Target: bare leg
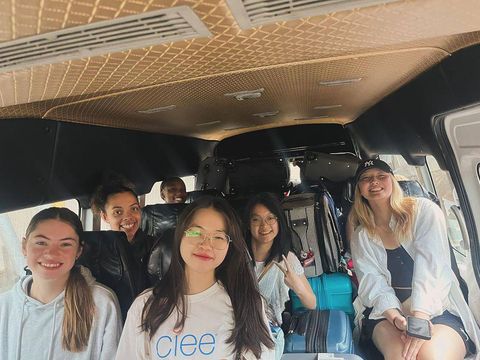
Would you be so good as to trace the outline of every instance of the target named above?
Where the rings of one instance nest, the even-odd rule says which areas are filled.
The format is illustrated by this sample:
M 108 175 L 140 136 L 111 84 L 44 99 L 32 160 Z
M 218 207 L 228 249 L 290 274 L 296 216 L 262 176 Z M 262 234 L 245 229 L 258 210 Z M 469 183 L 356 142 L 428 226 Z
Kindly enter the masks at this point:
M 417 360 L 459 360 L 464 359 L 466 352 L 465 345 L 460 335 L 454 330 L 446 325 L 438 324 L 433 325 L 432 338 L 431 340 L 424 342 L 417 356 Z
M 403 359 L 402 354 L 404 343 L 401 338 L 402 333 L 387 321 L 382 321 L 376 325 L 373 332 L 372 339 L 374 343 L 377 348 L 383 355 L 386 360 L 398 360 Z

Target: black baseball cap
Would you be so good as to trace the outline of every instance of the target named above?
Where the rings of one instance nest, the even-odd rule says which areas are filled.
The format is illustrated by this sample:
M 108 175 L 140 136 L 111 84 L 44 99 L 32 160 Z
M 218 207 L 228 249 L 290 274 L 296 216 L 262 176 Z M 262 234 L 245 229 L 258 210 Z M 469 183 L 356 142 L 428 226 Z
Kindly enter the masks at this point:
M 376 168 L 393 175 L 393 171 L 389 165 L 385 162 L 379 159 L 367 159 L 360 163 L 357 169 L 355 176 L 355 180 L 357 183 L 362 173 L 369 169 Z

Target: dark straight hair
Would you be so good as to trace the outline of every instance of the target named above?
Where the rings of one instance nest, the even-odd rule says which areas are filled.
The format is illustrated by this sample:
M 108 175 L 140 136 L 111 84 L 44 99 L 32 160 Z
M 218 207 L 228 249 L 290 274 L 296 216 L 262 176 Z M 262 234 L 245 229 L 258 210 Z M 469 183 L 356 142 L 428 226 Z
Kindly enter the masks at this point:
M 95 306 L 91 290 L 85 279 L 81 273 L 78 266 L 74 266 L 71 270 L 66 285 L 64 299 L 64 314 L 62 328 L 62 347 L 66 350 L 72 352 L 80 352 L 87 348 L 91 329 L 93 325 L 95 310 Z M 49 220 L 57 220 L 68 224 L 75 232 L 79 238 L 79 246 L 83 246 L 82 236 L 83 234 L 83 227 L 81 222 L 77 215 L 67 208 L 52 207 L 43 210 L 33 216 L 27 228 L 24 242 L 29 240 L 28 238 L 41 222 Z
M 175 234 L 170 268 L 166 274 L 155 286 L 142 311 L 142 330 L 148 333 L 151 339 L 160 326 L 176 309 L 178 316 L 175 327 L 177 329 L 183 329 L 188 312 L 185 296 L 187 288 L 185 272 L 185 264 L 180 254 L 180 244 L 184 235 L 184 231 L 189 227 L 195 214 L 198 210 L 211 208 L 220 213 L 224 218 L 226 225 L 226 230 L 232 241 L 229 246 L 226 256 L 221 265 L 216 268 L 215 273 L 216 280 L 221 282 L 230 298 L 234 314 L 235 324 L 231 334 L 225 342 L 232 344 L 237 358 L 245 351 L 250 350 L 258 359 L 262 352 L 261 344 L 270 349 L 274 346 L 270 333 L 264 320 L 262 299 L 259 293 L 240 226 L 238 217 L 228 203 L 223 198 L 205 196 L 190 204 L 182 213 L 179 219 Z
M 248 248 L 252 257 L 253 257 L 252 244 L 252 237 L 250 229 L 250 219 L 252 215 L 253 209 L 256 205 L 260 204 L 266 207 L 271 213 L 277 217 L 278 226 L 279 230 L 277 236 L 274 238 L 273 243 L 265 262 L 266 267 L 271 261 L 280 261 L 282 255 L 287 256 L 289 251 L 291 250 L 291 232 L 288 226 L 279 198 L 273 193 L 264 192 L 253 196 L 249 200 L 246 206 L 244 214 L 244 222 L 246 226 L 245 236 Z

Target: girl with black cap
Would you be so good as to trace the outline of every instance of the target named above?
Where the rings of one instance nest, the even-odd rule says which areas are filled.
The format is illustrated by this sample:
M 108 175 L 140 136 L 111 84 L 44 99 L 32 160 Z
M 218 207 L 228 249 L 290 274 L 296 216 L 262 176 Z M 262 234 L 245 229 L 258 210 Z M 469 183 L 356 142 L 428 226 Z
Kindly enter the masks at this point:
M 462 359 L 467 356 L 474 358 L 479 345 L 479 329 L 467 304 L 464 299 L 455 276 L 451 268 L 450 256 L 445 219 L 440 208 L 428 199 L 405 197 L 389 165 L 378 159 L 368 159 L 359 165 L 356 175 L 356 187 L 352 218 L 355 228 L 350 246 L 359 283 L 358 296 L 355 304 L 363 309 L 359 314 L 364 316 L 361 340 L 372 341 L 386 359 Z M 413 324 L 424 325 L 421 329 L 414 329 Z

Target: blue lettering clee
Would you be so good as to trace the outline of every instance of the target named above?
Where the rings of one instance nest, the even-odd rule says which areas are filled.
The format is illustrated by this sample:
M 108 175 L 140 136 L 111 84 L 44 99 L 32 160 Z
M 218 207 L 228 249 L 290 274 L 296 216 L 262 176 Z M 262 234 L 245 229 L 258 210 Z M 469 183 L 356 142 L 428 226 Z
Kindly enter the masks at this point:
M 160 336 L 156 343 L 156 351 L 158 359 L 164 359 L 171 356 L 176 357 L 180 354 L 187 357 L 194 356 L 197 350 L 204 355 L 210 355 L 215 351 L 216 339 L 214 334 L 206 333 L 201 335 L 199 339 L 194 334 L 188 334 L 181 336 L 177 335 L 173 338 L 167 335 Z
M 200 337 L 198 347 L 199 351 L 204 355 L 209 355 L 214 352 L 215 348 L 215 340 L 216 340 L 214 335 L 209 333 L 205 333 Z
M 166 336 L 161 336 L 157 341 L 156 346 L 157 356 L 162 359 L 165 358 L 170 355 L 171 351 L 172 351 L 171 346 L 172 342 L 172 338 L 168 336 L 164 335 Z M 164 340 L 169 341 L 170 345 L 170 348 L 167 353 L 163 354 L 160 353 L 161 348 L 162 349 L 162 345 L 160 344 L 162 340 Z M 169 344 L 164 344 L 163 346 L 164 346 L 168 349 Z
M 191 356 L 196 353 L 197 339 L 194 335 L 188 334 L 181 339 L 180 344 L 180 349 L 181 353 L 185 356 Z M 187 352 L 189 347 L 190 347 L 190 351 L 188 352 Z M 190 342 L 189 339 L 193 339 Z

